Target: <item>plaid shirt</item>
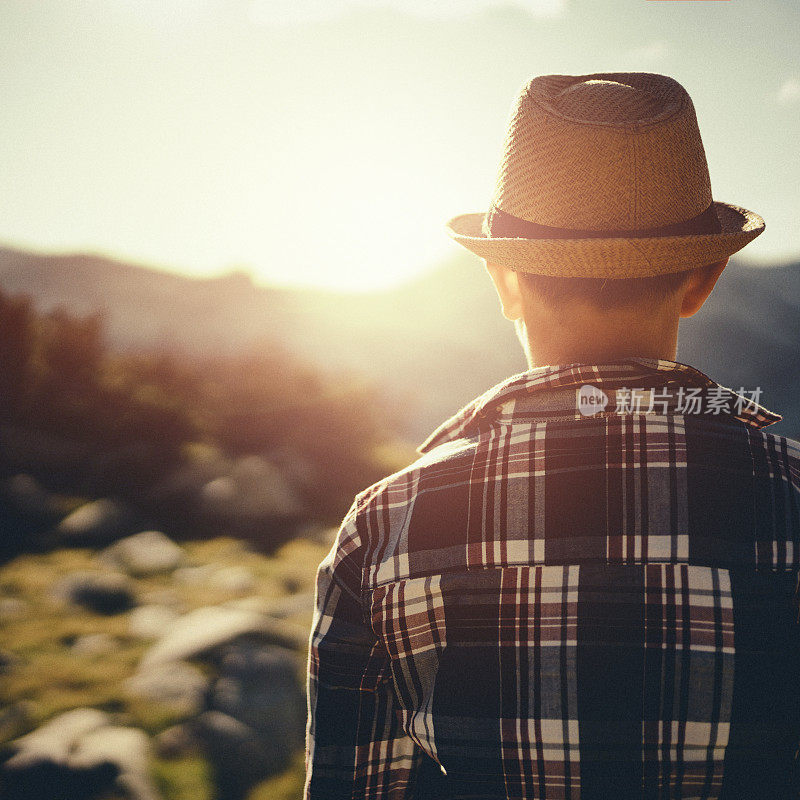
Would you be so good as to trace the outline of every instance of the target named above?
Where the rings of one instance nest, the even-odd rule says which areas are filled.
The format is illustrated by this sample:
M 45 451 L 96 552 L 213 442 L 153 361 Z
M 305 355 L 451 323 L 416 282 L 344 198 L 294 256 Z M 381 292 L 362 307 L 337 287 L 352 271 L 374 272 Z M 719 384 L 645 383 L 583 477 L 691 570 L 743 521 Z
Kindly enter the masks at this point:
M 358 494 L 318 572 L 316 606 L 309 652 L 306 799 L 346 798 L 572 798 L 612 800 L 635 798 L 797 798 L 795 755 L 800 739 L 800 637 L 796 589 L 800 552 L 800 444 L 760 430 L 781 417 L 720 386 L 695 369 L 675 362 L 633 358 L 609 365 L 536 368 L 508 379 L 467 405 L 426 439 L 416 462 Z M 598 413 L 585 417 L 577 407 L 585 386 L 606 403 Z M 630 389 L 643 389 L 645 404 L 633 406 Z M 690 409 L 686 397 L 702 398 L 703 408 Z

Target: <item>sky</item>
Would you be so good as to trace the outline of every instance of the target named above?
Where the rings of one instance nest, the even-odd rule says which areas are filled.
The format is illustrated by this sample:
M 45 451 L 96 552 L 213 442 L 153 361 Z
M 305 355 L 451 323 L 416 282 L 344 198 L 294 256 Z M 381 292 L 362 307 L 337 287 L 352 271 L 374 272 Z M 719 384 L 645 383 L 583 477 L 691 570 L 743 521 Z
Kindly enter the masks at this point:
M 365 290 L 389 287 L 437 264 L 457 249 L 443 231 L 446 220 L 459 212 L 485 210 L 492 191 L 510 106 L 519 88 L 533 75 L 623 71 L 658 71 L 677 78 L 692 94 L 706 148 L 715 199 L 751 208 L 765 217 L 768 230 L 743 252 L 763 264 L 800 256 L 800 156 L 800 3 L 790 0 L 372 0 L 4 0 L 0 8 L 0 243 L 46 251 L 88 251 L 200 276 L 246 269 L 260 282 Z

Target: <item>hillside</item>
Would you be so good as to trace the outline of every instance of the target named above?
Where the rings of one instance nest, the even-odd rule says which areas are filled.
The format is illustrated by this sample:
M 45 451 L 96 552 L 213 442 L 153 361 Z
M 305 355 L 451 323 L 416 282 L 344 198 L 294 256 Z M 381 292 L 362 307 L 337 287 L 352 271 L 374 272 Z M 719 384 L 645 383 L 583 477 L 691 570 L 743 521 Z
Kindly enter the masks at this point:
M 45 256 L 7 248 L 0 250 L 0 289 L 30 295 L 40 311 L 62 306 L 76 314 L 104 310 L 111 345 L 123 348 L 170 348 L 189 353 L 231 353 L 247 343 L 277 344 L 326 370 L 355 372 L 380 385 L 410 439 L 420 440 L 447 415 L 507 375 L 526 369 L 512 326 L 501 317 L 491 284 L 476 260 L 458 253 L 440 267 L 396 289 L 365 294 L 255 286 L 244 272 L 213 279 L 193 279 L 95 256 Z M 800 435 L 800 399 L 795 388 L 800 366 L 800 262 L 759 269 L 733 259 L 708 303 L 696 318 L 682 323 L 678 360 L 691 363 L 726 385 L 751 389 L 761 385 L 764 404 L 784 414 L 785 420 L 772 430 Z

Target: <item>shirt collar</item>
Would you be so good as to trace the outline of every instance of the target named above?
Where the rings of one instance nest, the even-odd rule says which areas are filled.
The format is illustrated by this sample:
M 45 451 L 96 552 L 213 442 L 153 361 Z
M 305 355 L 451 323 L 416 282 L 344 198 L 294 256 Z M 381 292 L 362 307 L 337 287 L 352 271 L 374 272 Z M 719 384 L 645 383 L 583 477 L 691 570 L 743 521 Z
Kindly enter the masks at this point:
M 423 454 L 443 443 L 472 435 L 483 425 L 547 419 L 579 419 L 588 415 L 579 412 L 578 401 L 581 387 L 589 386 L 601 391 L 607 400 L 604 409 L 590 416 L 608 416 L 613 414 L 646 412 L 653 397 L 655 413 L 682 414 L 691 396 L 699 397 L 704 409 L 710 404 L 719 410 L 702 416 L 736 419 L 756 428 L 761 428 L 781 420 L 782 416 L 759 405 L 750 394 L 756 387 L 748 387 L 748 393 L 739 394 L 717 383 L 700 371 L 688 365 L 672 361 L 637 357 L 621 359 L 613 363 L 590 365 L 579 363 L 538 367 L 510 377 L 476 398 L 439 426 L 416 450 Z M 645 390 L 642 395 L 628 390 Z M 634 405 L 639 396 L 639 406 Z

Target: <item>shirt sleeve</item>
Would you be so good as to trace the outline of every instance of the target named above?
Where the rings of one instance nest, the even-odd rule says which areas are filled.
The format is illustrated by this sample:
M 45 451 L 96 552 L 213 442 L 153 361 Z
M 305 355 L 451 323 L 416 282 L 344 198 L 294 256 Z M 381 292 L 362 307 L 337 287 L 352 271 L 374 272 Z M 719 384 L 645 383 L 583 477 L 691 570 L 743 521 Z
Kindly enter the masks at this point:
M 390 669 L 389 656 L 367 621 L 361 593 L 364 544 L 362 534 L 363 521 L 358 518 L 358 496 L 341 525 L 331 550 L 318 567 L 313 621 L 310 639 L 307 680 L 308 710 L 305 763 L 306 769 L 304 800 L 406 800 L 413 796 L 414 783 L 423 759 L 427 757 L 422 750 L 402 729 Z

